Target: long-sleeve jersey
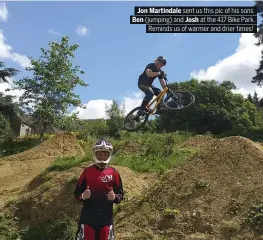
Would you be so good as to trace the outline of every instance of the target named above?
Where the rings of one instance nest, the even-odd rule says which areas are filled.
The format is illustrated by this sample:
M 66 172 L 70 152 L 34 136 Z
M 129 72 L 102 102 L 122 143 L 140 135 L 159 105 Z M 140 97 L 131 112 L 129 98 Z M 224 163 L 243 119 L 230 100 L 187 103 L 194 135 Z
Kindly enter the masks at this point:
M 120 176 L 118 172 L 115 168 L 109 166 L 103 169 L 98 168 L 95 164 L 86 168 L 82 173 L 79 179 L 74 193 L 76 200 L 83 203 L 83 207 L 81 213 L 79 224 L 109 225 L 113 224 L 113 203 L 118 204 L 122 201 L 123 197 L 123 192 L 122 181 Z M 82 198 L 82 194 L 86 189 L 88 185 L 91 192 L 91 198 L 84 200 Z M 116 195 L 115 201 L 108 201 L 107 194 L 112 188 Z

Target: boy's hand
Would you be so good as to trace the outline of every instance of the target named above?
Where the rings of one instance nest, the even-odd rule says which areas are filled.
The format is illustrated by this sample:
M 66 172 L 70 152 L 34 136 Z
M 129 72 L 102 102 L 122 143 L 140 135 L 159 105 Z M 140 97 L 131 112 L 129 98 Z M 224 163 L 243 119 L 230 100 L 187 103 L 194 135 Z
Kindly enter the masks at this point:
M 91 191 L 89 190 L 89 186 L 87 186 L 86 189 L 82 194 L 83 201 L 84 200 L 89 199 L 91 195 Z
M 111 190 L 108 192 L 107 197 L 109 201 L 114 201 L 115 197 L 116 197 L 114 192 L 112 187 Z

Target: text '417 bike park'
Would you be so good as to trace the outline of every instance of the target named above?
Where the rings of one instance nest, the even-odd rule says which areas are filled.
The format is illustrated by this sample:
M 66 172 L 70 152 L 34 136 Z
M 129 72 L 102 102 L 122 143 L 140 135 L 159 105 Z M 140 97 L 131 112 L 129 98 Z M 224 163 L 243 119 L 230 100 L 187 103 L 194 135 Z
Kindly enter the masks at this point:
M 257 10 L 255 6 L 251 7 L 246 6 L 242 7 L 231 6 L 229 7 L 224 6 L 220 7 L 163 7 L 157 6 L 159 7 L 134 7 L 134 15 L 130 15 L 130 24 L 146 24 L 146 33 L 253 33 L 257 32 Z

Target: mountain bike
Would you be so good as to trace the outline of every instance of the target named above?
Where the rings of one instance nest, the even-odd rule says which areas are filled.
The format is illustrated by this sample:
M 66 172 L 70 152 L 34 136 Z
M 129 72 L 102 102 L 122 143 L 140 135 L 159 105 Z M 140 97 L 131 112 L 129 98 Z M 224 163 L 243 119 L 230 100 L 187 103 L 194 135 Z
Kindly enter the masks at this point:
M 195 97 L 191 92 L 185 91 L 172 91 L 168 86 L 168 81 L 167 77 L 165 77 L 166 85 L 166 87 L 162 90 L 160 94 L 153 99 L 151 101 L 143 110 L 147 113 L 144 115 L 138 115 L 138 113 L 137 112 L 134 116 L 134 113 L 139 111 L 141 107 L 142 106 L 139 106 L 133 109 L 129 112 L 125 118 L 124 123 L 124 129 L 130 132 L 138 130 L 144 126 L 149 119 L 150 116 L 155 115 L 156 110 L 159 105 L 161 106 L 163 112 L 167 111 L 170 112 L 175 112 L 180 111 L 187 108 L 191 106 L 195 103 Z M 165 98 L 163 96 L 167 95 Z M 137 122 L 139 124 L 136 126 Z M 154 105 L 153 107 L 151 106 Z

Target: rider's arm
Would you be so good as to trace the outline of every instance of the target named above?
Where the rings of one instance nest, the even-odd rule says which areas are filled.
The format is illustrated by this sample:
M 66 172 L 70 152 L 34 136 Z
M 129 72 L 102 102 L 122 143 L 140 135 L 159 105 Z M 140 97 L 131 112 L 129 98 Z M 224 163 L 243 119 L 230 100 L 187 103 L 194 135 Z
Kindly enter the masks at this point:
M 166 81 L 163 79 L 161 79 L 159 80 L 161 85 L 163 89 L 166 87 Z
M 82 193 L 83 193 L 87 186 L 86 182 L 85 175 L 86 170 L 84 170 L 81 175 L 78 181 L 74 192 L 75 198 L 77 202 L 81 202 L 83 201 L 82 197 Z
M 160 72 L 154 72 L 150 69 L 147 69 L 146 71 L 146 75 L 149 77 L 154 77 L 160 75 Z
M 115 197 L 116 195 L 114 202 L 115 204 L 119 204 L 123 199 L 124 197 L 124 193 L 123 189 L 122 180 L 118 171 L 116 169 L 115 172 L 115 184 L 113 188 L 113 189 L 115 193 Z

